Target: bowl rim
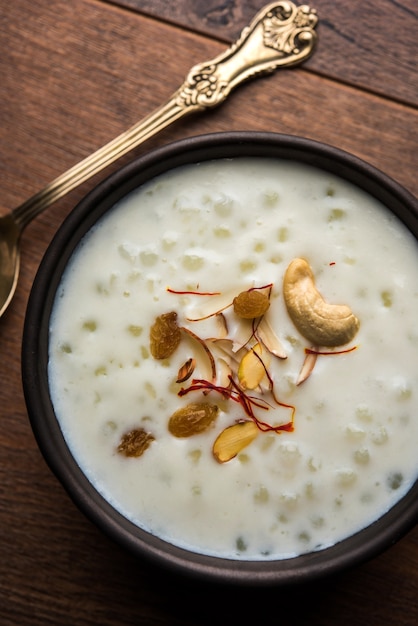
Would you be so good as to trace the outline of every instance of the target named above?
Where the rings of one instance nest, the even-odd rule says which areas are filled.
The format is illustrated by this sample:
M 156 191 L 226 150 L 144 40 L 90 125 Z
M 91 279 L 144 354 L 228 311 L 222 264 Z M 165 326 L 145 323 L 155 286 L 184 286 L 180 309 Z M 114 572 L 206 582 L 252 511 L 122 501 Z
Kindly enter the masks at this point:
M 253 131 L 235 131 L 200 135 L 179 140 L 148 152 L 111 174 L 84 197 L 65 219 L 50 243 L 38 269 L 28 301 L 22 340 L 22 382 L 29 420 L 37 443 L 49 467 L 79 509 L 107 535 L 133 554 L 172 571 L 210 582 L 258 586 L 303 583 L 350 568 L 372 558 L 394 544 L 418 523 L 418 480 L 405 496 L 386 513 L 368 527 L 328 548 L 287 559 L 273 560 L 237 560 L 199 554 L 171 544 L 138 527 L 113 508 L 96 490 L 83 473 L 67 447 L 49 397 L 47 372 L 49 319 L 59 281 L 70 257 L 83 235 L 123 196 L 152 178 L 169 170 L 185 165 L 209 160 L 252 156 L 264 158 L 269 157 L 303 162 L 333 173 L 363 189 L 386 205 L 418 239 L 418 201 L 412 194 L 387 175 L 354 155 L 330 145 L 297 136 Z M 344 550 L 350 541 L 350 553 Z

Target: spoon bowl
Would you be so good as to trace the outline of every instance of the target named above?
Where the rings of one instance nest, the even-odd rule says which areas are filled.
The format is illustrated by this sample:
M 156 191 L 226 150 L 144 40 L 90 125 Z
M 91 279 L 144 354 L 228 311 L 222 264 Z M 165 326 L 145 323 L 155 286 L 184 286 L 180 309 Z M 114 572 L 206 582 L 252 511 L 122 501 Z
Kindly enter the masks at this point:
M 18 279 L 20 263 L 20 254 L 19 243 L 21 230 L 14 218 L 13 212 L 0 218 L 0 317 L 2 316 L 12 299 L 16 289 Z

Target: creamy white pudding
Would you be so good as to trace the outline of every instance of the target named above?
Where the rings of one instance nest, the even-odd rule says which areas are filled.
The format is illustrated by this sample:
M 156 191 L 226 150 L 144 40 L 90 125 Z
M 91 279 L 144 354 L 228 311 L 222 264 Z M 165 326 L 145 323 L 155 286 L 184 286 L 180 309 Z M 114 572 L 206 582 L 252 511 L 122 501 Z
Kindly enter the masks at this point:
M 394 215 L 370 196 L 340 178 L 311 167 L 288 161 L 245 158 L 210 162 L 180 168 L 151 181 L 122 200 L 86 235 L 70 261 L 57 293 L 50 328 L 49 377 L 52 400 L 62 431 L 75 459 L 98 491 L 118 510 L 137 525 L 174 544 L 197 552 L 235 559 L 281 559 L 328 547 L 375 521 L 400 499 L 417 479 L 418 403 L 418 248 L 416 240 Z M 150 328 L 159 315 L 176 311 L 178 324 L 205 340 L 226 335 L 234 340 L 235 350 L 253 338 L 251 321 L 238 320 L 231 305 L 223 310 L 223 318 L 209 315 L 229 304 L 240 292 L 269 285 L 269 308 L 264 316 L 281 342 L 286 358 L 268 355 L 268 377 L 274 384 L 274 398 L 267 388 L 244 391 L 247 397 L 258 397 L 253 414 L 272 427 L 293 421 L 293 431 L 263 431 L 231 460 L 220 464 L 212 454 L 217 435 L 238 420 L 253 420 L 241 403 L 215 389 L 178 394 L 198 380 L 211 381 L 211 364 L 202 346 L 183 330 L 179 347 L 166 359 L 155 359 L 150 352 Z M 342 347 L 316 350 L 337 353 L 318 356 L 311 374 L 302 384 L 296 384 L 310 343 L 301 335 L 288 315 L 283 296 L 283 278 L 290 262 L 297 257 L 308 260 L 318 289 L 328 303 L 348 304 L 361 325 L 352 340 Z M 210 428 L 199 434 L 180 438 L 169 432 L 169 419 L 178 409 L 197 402 L 211 403 L 220 409 Z M 150 436 L 149 445 L 139 457 L 128 457 L 117 450 L 124 436 L 140 428 Z M 192 357 L 197 364 L 189 379 L 177 384 L 178 370 Z M 214 347 L 218 389 L 231 355 L 221 359 Z

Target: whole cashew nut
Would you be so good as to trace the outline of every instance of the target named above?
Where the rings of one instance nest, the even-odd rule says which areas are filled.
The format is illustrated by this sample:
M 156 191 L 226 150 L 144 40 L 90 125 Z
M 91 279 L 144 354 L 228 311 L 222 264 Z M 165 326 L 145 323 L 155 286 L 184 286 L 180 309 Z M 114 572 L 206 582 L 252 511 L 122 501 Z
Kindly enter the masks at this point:
M 359 328 L 360 323 L 347 305 L 335 305 L 327 303 L 316 288 L 313 272 L 306 260 L 297 257 L 290 264 L 285 273 L 283 283 L 283 291 L 285 303 L 290 317 L 296 327 L 303 336 L 315 345 L 320 346 L 333 347 L 343 345 L 352 340 Z

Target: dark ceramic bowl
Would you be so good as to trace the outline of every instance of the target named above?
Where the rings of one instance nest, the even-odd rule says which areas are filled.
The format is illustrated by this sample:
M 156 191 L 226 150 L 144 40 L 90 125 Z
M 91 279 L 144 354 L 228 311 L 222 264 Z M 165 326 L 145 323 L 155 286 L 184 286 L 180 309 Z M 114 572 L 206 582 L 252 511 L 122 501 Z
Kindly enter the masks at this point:
M 332 147 L 300 138 L 267 133 L 238 132 L 217 134 L 187 139 L 164 147 L 142 157 L 120 170 L 101 183 L 72 211 L 59 230 L 47 251 L 36 276 L 27 311 L 23 342 L 23 385 L 30 421 L 39 446 L 49 466 L 79 508 L 101 529 L 134 555 L 151 560 L 154 564 L 204 580 L 247 585 L 278 585 L 305 582 L 351 567 L 373 557 L 393 544 L 411 529 L 418 521 L 418 481 L 410 490 L 389 512 L 367 528 L 327 549 L 284 560 L 272 561 L 239 561 L 200 555 L 174 546 L 140 529 L 120 514 L 97 492 L 76 463 L 63 437 L 50 399 L 47 370 L 48 356 L 48 335 L 51 311 L 62 274 L 72 253 L 82 237 L 103 214 L 129 192 L 158 175 L 178 166 L 220 158 L 247 156 L 282 158 L 313 165 L 353 183 L 382 202 L 418 237 L 418 203 L 409 193 L 385 175 L 357 158 Z

